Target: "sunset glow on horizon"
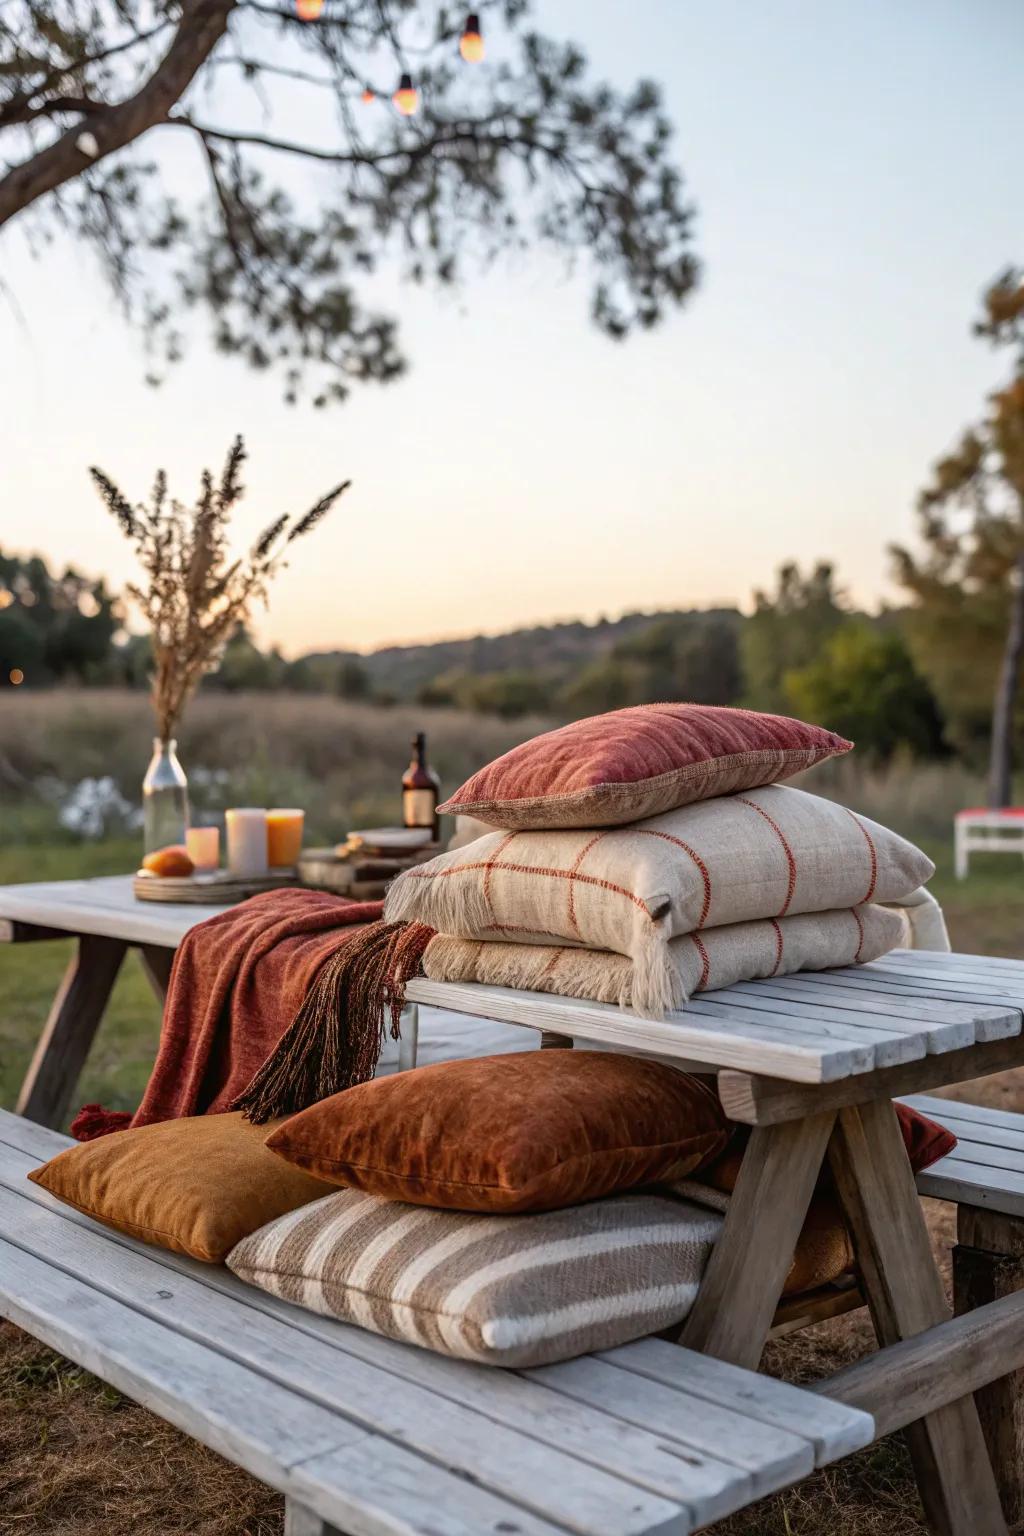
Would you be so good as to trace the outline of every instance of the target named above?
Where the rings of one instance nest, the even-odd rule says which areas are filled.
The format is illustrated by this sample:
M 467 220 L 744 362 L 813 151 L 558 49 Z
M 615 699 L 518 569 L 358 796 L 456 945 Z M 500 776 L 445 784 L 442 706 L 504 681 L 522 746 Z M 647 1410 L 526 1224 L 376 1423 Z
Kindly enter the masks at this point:
M 99 464 L 133 500 L 144 498 L 160 465 L 179 499 L 191 503 L 203 464 L 217 470 L 235 433 L 246 436 L 248 493 L 237 521 L 240 548 L 279 512 L 303 513 L 329 487 L 351 476 L 352 490 L 292 556 L 255 631 L 285 651 L 359 649 L 635 611 L 748 603 L 783 561 L 831 559 L 854 602 L 894 601 L 886 546 L 915 539 L 915 494 L 1005 373 L 1005 361 L 970 333 L 982 287 L 1022 252 L 1017 145 L 1024 139 L 1024 8 L 1009 0 L 836 3 L 813 18 L 794 0 L 763 10 L 728 0 L 712 8 L 681 7 L 676 0 L 537 0 L 537 28 L 581 42 L 595 71 L 622 88 L 647 75 L 662 82 L 689 194 L 697 209 L 695 249 L 704 271 L 697 293 L 659 328 L 613 344 L 588 321 L 590 276 L 582 259 L 573 273 L 540 247 L 503 261 L 450 294 L 403 284 L 392 265 L 365 283 L 366 296 L 397 318 L 410 372 L 395 384 L 357 388 L 342 408 L 286 407 L 282 379 L 216 353 L 203 316 L 187 317 L 188 351 L 158 390 L 143 383 L 149 363 L 91 261 L 65 239 L 34 248 L 15 221 L 5 241 L 0 316 L 0 395 L 3 453 L 0 548 L 105 575 L 116 590 L 133 577 L 133 555 L 89 486 L 87 466 Z M 177 186 L 203 173 L 192 145 L 159 142 Z M 487 21 L 487 52 L 473 76 L 491 69 L 499 23 Z

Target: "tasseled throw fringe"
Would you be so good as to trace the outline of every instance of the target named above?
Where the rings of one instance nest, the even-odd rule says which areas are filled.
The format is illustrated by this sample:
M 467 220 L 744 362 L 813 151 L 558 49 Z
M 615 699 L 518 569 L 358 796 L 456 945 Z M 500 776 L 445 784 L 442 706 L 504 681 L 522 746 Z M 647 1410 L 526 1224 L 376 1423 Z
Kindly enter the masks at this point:
M 70 1127 L 70 1133 L 76 1140 L 83 1142 L 99 1138 L 113 1132 L 125 1130 L 130 1126 L 133 1116 L 130 1112 L 108 1110 L 97 1104 L 87 1104 L 82 1107 L 75 1116 Z
M 322 968 L 293 1021 L 270 1056 L 231 1107 L 243 1111 L 250 1121 L 261 1125 L 278 1116 L 294 1114 L 312 1104 L 374 1077 L 390 1015 L 390 1037 L 400 1039 L 400 1021 L 406 981 L 421 973 L 422 955 L 436 930 L 420 923 L 378 921 L 344 942 Z

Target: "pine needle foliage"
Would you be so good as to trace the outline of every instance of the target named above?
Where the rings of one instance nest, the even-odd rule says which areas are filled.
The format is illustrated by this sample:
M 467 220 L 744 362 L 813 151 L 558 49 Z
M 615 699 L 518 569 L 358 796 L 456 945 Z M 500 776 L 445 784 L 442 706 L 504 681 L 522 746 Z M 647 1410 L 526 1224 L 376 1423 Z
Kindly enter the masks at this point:
M 153 656 L 152 700 L 160 739 L 171 738 L 188 700 L 203 676 L 217 666 L 230 639 L 249 620 L 254 605 L 267 601 L 270 581 L 283 566 L 285 547 L 314 528 L 349 487 L 350 480 L 337 485 L 298 520 L 284 513 L 263 530 L 246 557 L 232 559 L 228 543 L 232 513 L 244 495 L 242 471 L 247 455 L 241 435 L 230 447 L 219 481 L 207 469 L 202 472 L 198 498 L 191 509 L 168 495 L 165 471 L 158 471 L 148 504 L 132 505 L 108 475 L 94 465 L 89 471 L 101 499 L 135 549 L 144 578 L 126 589 L 150 627 Z

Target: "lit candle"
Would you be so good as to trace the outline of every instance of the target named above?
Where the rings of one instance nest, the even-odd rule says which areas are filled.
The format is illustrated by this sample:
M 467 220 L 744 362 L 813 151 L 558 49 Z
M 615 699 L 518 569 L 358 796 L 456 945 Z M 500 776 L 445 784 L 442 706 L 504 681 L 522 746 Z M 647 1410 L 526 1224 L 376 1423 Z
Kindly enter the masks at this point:
M 228 868 L 233 875 L 247 877 L 267 874 L 267 812 L 261 808 L 233 808 L 226 811 L 227 847 Z
M 267 812 L 267 861 L 270 867 L 292 867 L 297 864 L 301 850 L 304 821 L 304 810 L 291 808 L 287 809 L 276 808 Z
M 217 869 L 219 861 L 219 828 L 215 826 L 189 827 L 186 833 L 186 849 L 196 872 L 211 872 Z

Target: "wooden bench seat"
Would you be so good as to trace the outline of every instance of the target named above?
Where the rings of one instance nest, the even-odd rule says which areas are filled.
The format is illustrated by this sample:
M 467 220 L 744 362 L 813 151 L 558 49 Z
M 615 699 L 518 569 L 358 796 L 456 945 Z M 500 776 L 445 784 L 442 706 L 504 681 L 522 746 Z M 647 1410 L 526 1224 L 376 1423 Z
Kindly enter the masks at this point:
M 285 1495 L 288 1536 L 321 1536 L 340 1530 L 355 1536 L 553 1536 L 570 1531 L 583 1536 L 683 1536 L 872 1441 L 874 1425 L 870 1414 L 654 1339 L 545 1368 L 513 1373 L 446 1359 L 301 1310 L 238 1281 L 230 1272 L 151 1247 L 112 1232 L 60 1203 L 25 1178 L 28 1171 L 69 1144 L 67 1138 L 25 1120 L 0 1112 L 0 1313 Z

